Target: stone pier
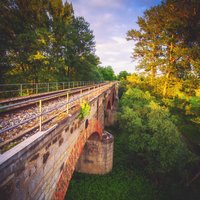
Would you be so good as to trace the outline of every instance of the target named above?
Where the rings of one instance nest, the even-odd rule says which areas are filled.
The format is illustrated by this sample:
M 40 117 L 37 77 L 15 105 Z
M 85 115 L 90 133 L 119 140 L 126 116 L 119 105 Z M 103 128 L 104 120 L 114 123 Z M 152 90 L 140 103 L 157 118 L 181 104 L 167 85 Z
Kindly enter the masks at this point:
M 94 133 L 94 134 L 90 136 L 86 143 L 82 153 L 77 163 L 75 170 L 78 172 L 90 174 L 105 174 L 111 171 L 113 166 L 113 148 L 114 140 L 113 136 L 109 133 L 105 131 L 104 132 L 102 136 L 102 140 L 101 141 L 98 135 Z

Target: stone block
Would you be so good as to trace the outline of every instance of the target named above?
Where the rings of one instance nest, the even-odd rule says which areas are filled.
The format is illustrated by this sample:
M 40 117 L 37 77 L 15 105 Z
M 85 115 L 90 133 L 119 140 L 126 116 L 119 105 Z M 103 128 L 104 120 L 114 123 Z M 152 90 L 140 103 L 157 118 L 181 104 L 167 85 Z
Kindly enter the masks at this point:
M 26 183 L 28 187 L 27 186 L 28 191 L 31 196 L 35 196 L 39 189 L 40 190 L 41 190 L 44 183 L 44 175 L 43 171 L 38 171 L 38 173 L 37 173 L 28 180 L 30 181 Z

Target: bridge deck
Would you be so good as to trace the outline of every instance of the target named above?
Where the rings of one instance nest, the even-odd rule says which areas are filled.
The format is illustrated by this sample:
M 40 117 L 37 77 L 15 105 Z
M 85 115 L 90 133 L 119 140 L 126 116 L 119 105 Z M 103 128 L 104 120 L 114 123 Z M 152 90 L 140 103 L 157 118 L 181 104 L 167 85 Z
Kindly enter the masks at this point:
M 0 111 L 0 148 L 2 152 L 19 143 L 40 130 L 46 130 L 58 122 L 62 116 L 68 116 L 73 114 L 76 110 L 80 108 L 80 104 L 83 100 L 90 101 L 97 96 L 108 89 L 114 83 L 104 83 L 91 86 L 85 86 L 73 89 L 74 90 L 66 90 L 42 94 L 38 96 L 32 96 L 24 98 L 18 99 L 12 99 L 1 104 Z

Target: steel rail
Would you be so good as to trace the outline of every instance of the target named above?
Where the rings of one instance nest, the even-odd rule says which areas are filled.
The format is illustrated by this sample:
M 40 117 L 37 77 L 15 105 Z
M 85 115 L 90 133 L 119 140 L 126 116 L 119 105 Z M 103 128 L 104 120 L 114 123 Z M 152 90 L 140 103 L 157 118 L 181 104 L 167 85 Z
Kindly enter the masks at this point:
M 78 89 L 87 89 L 89 87 L 93 87 L 98 85 L 93 85 L 95 86 L 84 86 L 76 88 L 66 89 L 67 90 L 63 91 L 64 90 L 55 92 L 54 93 L 53 95 L 52 93 L 48 95 L 47 92 L 44 97 L 32 97 L 35 99 L 33 99 L 22 101 L 18 103 L 11 104 L 3 106 L 0 106 L 0 112 L 7 111 L 3 109 L 9 109 L 17 106 L 24 105 L 25 107 L 25 104 L 32 104 L 36 103 L 40 100 L 46 101 L 56 98 L 61 97 L 66 95 L 67 93 L 72 94 L 79 91 Z M 6 102 L 6 103 L 10 103 L 8 102 L 10 101 Z M 58 95 L 56 94 L 61 93 Z M 1 101 L 0 104 L 2 104 Z M 70 91 L 73 90 L 75 91 Z M 68 91 L 70 92 L 67 92 Z M 12 100 L 11 101 L 12 103 Z

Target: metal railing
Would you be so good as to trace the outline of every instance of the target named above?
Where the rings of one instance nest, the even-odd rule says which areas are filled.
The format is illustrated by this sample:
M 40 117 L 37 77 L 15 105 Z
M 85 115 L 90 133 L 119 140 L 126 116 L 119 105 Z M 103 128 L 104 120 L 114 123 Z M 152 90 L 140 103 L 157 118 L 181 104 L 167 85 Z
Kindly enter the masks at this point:
M 80 90 L 84 90 L 85 88 L 86 87 L 95 87 L 94 85 L 90 85 L 90 86 L 82 86 L 75 88 L 71 88 L 62 90 L 58 93 L 55 94 L 53 91 L 53 93 L 49 93 L 43 96 L 33 97 L 31 97 L 27 99 L 25 98 L 19 100 L 21 101 L 14 101 L 11 99 L 11 102 L 15 102 L 17 103 L 8 104 L 10 101 L 0 102 L 0 113 L 9 109 L 11 109 L 17 106 L 21 106 L 29 104 L 33 104 L 39 102 L 39 100 L 45 101 L 54 99 L 60 97 L 62 97 L 66 95 L 66 93 L 71 94 L 78 92 Z M 104 83 L 99 83 L 102 84 L 106 84 Z
M 61 113 L 67 112 L 66 113 L 68 114 L 70 109 L 75 106 L 80 106 L 81 102 L 84 100 L 89 102 L 90 101 L 107 90 L 112 87 L 115 83 L 105 83 L 96 85 L 92 86 L 89 86 L 84 92 L 81 88 L 78 92 L 79 94 L 72 98 L 71 99 L 69 98 L 70 92 L 66 92 L 65 94 L 61 94 L 56 97 L 62 97 L 66 98 L 66 102 L 63 103 L 46 111 L 43 111 L 43 105 L 42 103 L 47 100 L 50 100 L 51 96 L 44 99 L 41 99 L 37 101 L 38 105 L 38 112 L 39 113 L 34 116 L 24 120 L 21 122 L 7 128 L 2 128 L 4 129 L 0 130 L 0 134 L 2 134 L 8 131 L 10 131 L 29 122 L 34 120 L 38 120 L 38 126 L 40 131 L 42 131 L 42 126 L 43 122 L 54 118 Z M 45 115 L 47 117 L 44 121 L 44 119 Z M 11 105 L 8 106 L 12 106 L 12 103 Z M 52 112 L 57 111 L 54 113 Z
M 101 83 L 102 81 L 97 82 L 93 81 L 72 81 L 70 82 L 57 82 L 39 83 L 29 83 L 11 84 L 0 84 L 0 99 L 2 99 L 16 97 L 28 96 L 29 95 L 55 91 L 61 90 L 78 87 L 82 86 L 91 85 L 97 83 Z

